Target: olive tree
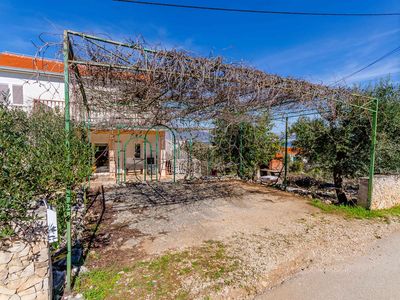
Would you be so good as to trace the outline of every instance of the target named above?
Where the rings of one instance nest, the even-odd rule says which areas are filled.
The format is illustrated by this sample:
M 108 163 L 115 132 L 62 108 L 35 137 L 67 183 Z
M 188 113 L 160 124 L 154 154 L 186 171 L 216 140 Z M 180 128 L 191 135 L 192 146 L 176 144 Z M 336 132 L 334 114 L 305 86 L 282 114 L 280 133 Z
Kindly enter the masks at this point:
M 348 200 L 344 191 L 343 184 L 344 178 L 354 178 L 367 175 L 369 170 L 371 137 L 372 128 L 371 123 L 371 115 L 359 108 L 338 102 L 334 108 L 335 114 L 323 114 L 318 118 L 305 117 L 298 119 L 291 128 L 291 132 L 295 134 L 294 146 L 300 149 L 299 155 L 307 159 L 309 166 L 320 169 L 331 174 L 335 187 L 338 203 L 347 204 Z M 400 91 L 399 86 L 386 82 L 382 82 L 377 85 L 360 91 L 365 94 L 379 98 L 378 130 L 377 137 L 377 172 L 384 173 L 400 171 L 400 98 Z
M 64 118 L 62 114 L 52 111 L 34 111 L 30 114 L 18 109 L 12 108 L 2 101 L 0 108 L 0 231 L 2 235 L 9 235 L 16 231 L 28 229 L 36 217 L 34 208 L 40 200 L 44 200 L 57 205 L 60 223 L 62 229 L 64 206 L 64 190 L 67 184 L 74 188 L 84 181 L 91 171 L 91 147 L 87 141 L 84 129 L 78 124 L 73 124 L 70 139 L 72 157 L 71 164 L 67 163 L 66 155 L 67 151 L 65 142 L 66 136 L 64 128 Z
M 214 160 L 219 161 L 223 166 L 227 166 L 231 172 L 235 172 L 239 177 L 249 179 L 254 178 L 260 165 L 267 164 L 275 155 L 279 149 L 279 140 L 278 136 L 271 132 L 272 125 L 269 119 L 268 115 L 264 115 L 261 119 L 256 122 L 245 122 L 230 124 L 222 120 L 216 121 L 216 126 L 212 133 L 212 140 Z

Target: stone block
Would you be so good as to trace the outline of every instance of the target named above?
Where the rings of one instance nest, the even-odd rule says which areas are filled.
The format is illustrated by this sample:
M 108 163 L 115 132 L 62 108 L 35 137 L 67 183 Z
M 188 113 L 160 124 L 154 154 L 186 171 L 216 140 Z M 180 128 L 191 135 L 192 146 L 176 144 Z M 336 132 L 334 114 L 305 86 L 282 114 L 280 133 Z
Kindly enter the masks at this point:
M 368 178 L 360 178 L 359 183 L 358 199 L 357 204 L 359 205 L 373 210 L 390 208 L 395 206 L 400 205 L 400 175 L 374 175 L 373 186 L 372 200 L 370 204 L 368 201 Z
M 6 265 L 2 266 L 0 266 L 0 281 L 3 282 L 8 278 L 9 272 L 8 274 L 8 269 Z
M 32 248 L 28 245 L 26 245 L 26 247 L 22 250 L 19 252 L 18 253 L 18 257 L 22 258 L 23 257 L 27 256 L 29 253 L 31 249 Z
M 8 287 L 7 287 L 0 285 L 0 295 L 12 295 L 16 293 L 16 289 Z
M 35 270 L 35 274 L 36 274 L 41 277 L 44 278 L 48 273 L 49 269 L 50 268 L 46 266 L 44 267 L 38 268 Z
M 20 241 L 16 241 L 18 242 L 14 242 L 12 246 L 8 249 L 9 252 L 14 253 L 18 253 L 24 250 L 27 246 L 24 242 Z
M 24 295 L 22 295 L 21 298 L 21 300 L 33 300 L 37 299 L 36 297 L 36 293 L 32 293 L 34 294 Z
M 30 277 L 27 280 L 17 288 L 17 292 L 23 291 L 29 288 L 34 286 L 43 280 L 42 278 L 35 275 Z
M 28 266 L 24 268 L 20 275 L 22 277 L 29 277 L 34 275 L 35 273 L 34 263 L 32 261 Z M 42 277 L 44 276 L 40 276 L 42 275 L 37 274 L 38 276 Z
M 15 294 L 13 295 L 8 299 L 11 300 L 20 300 L 21 298 L 19 295 Z
M 13 253 L 6 251 L 0 251 L 0 267 L 4 267 L 1 265 L 5 265 L 8 264 L 11 260 L 13 256 Z
M 23 291 L 21 291 L 18 293 L 21 297 L 23 296 L 30 295 L 34 294 L 36 298 L 36 291 L 34 287 L 31 287 Z
M 17 273 L 23 270 L 24 268 L 25 267 L 21 264 L 19 265 L 11 265 L 9 268 L 9 274 L 12 274 Z
M 21 277 L 12 278 L 10 275 L 10 280 L 7 284 L 6 287 L 13 290 L 18 290 L 21 286 L 25 284 L 28 279 L 29 278 L 19 278 Z M 25 289 L 20 289 L 23 290 Z
M 14 256 L 12 260 L 8 263 L 8 266 L 9 268 L 13 266 L 22 267 L 23 267 L 23 264 L 21 260 L 16 256 Z
M 36 299 L 39 300 L 49 300 L 49 297 L 47 292 L 38 292 L 40 293 L 36 293 Z

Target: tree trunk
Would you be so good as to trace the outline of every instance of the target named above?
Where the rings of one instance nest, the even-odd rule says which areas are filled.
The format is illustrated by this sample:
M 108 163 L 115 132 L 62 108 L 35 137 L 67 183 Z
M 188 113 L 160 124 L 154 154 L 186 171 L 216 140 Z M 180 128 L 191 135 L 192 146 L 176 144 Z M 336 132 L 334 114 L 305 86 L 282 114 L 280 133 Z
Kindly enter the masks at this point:
M 343 188 L 343 176 L 341 170 L 337 169 L 339 168 L 334 167 L 333 174 L 333 176 L 335 188 L 336 193 L 339 204 L 348 204 L 348 200 Z

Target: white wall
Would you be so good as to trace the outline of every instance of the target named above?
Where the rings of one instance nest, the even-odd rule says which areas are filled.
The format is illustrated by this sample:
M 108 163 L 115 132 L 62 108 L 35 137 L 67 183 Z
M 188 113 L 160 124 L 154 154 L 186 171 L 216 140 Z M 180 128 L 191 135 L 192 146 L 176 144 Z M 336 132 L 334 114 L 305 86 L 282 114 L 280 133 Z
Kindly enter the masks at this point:
M 9 85 L 9 90 L 11 94 L 11 104 L 13 104 L 12 85 L 23 85 L 23 105 L 19 106 L 32 107 L 33 99 L 54 100 L 64 100 L 64 82 L 62 73 L 58 76 L 50 75 L 41 75 L 39 76 L 35 74 L 24 72 L 19 73 L 10 71 L 0 70 L 0 84 L 5 84 Z

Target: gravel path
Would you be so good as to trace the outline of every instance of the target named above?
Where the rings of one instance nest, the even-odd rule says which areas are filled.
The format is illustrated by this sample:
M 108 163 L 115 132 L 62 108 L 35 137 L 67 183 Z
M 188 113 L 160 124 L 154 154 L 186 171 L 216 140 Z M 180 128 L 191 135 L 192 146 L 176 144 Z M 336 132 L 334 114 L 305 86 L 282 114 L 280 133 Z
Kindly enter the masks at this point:
M 161 183 L 156 185 L 135 184 L 106 191 L 108 234 L 109 245 L 101 250 L 115 254 L 121 250 L 125 259 L 132 259 L 157 256 L 169 250 L 177 250 L 200 246 L 204 241 L 215 240 L 223 242 L 229 253 L 241 259 L 244 276 L 233 286 L 228 286 L 213 294 L 211 299 L 246 299 L 261 294 L 302 270 L 317 266 L 322 267 L 343 261 L 352 257 L 362 255 L 371 244 L 395 231 L 400 229 L 400 223 L 393 221 L 389 224 L 381 221 L 355 220 L 347 220 L 338 216 L 325 214 L 309 204 L 308 199 L 262 186 L 235 181 L 227 182 L 188 183 L 176 184 Z

